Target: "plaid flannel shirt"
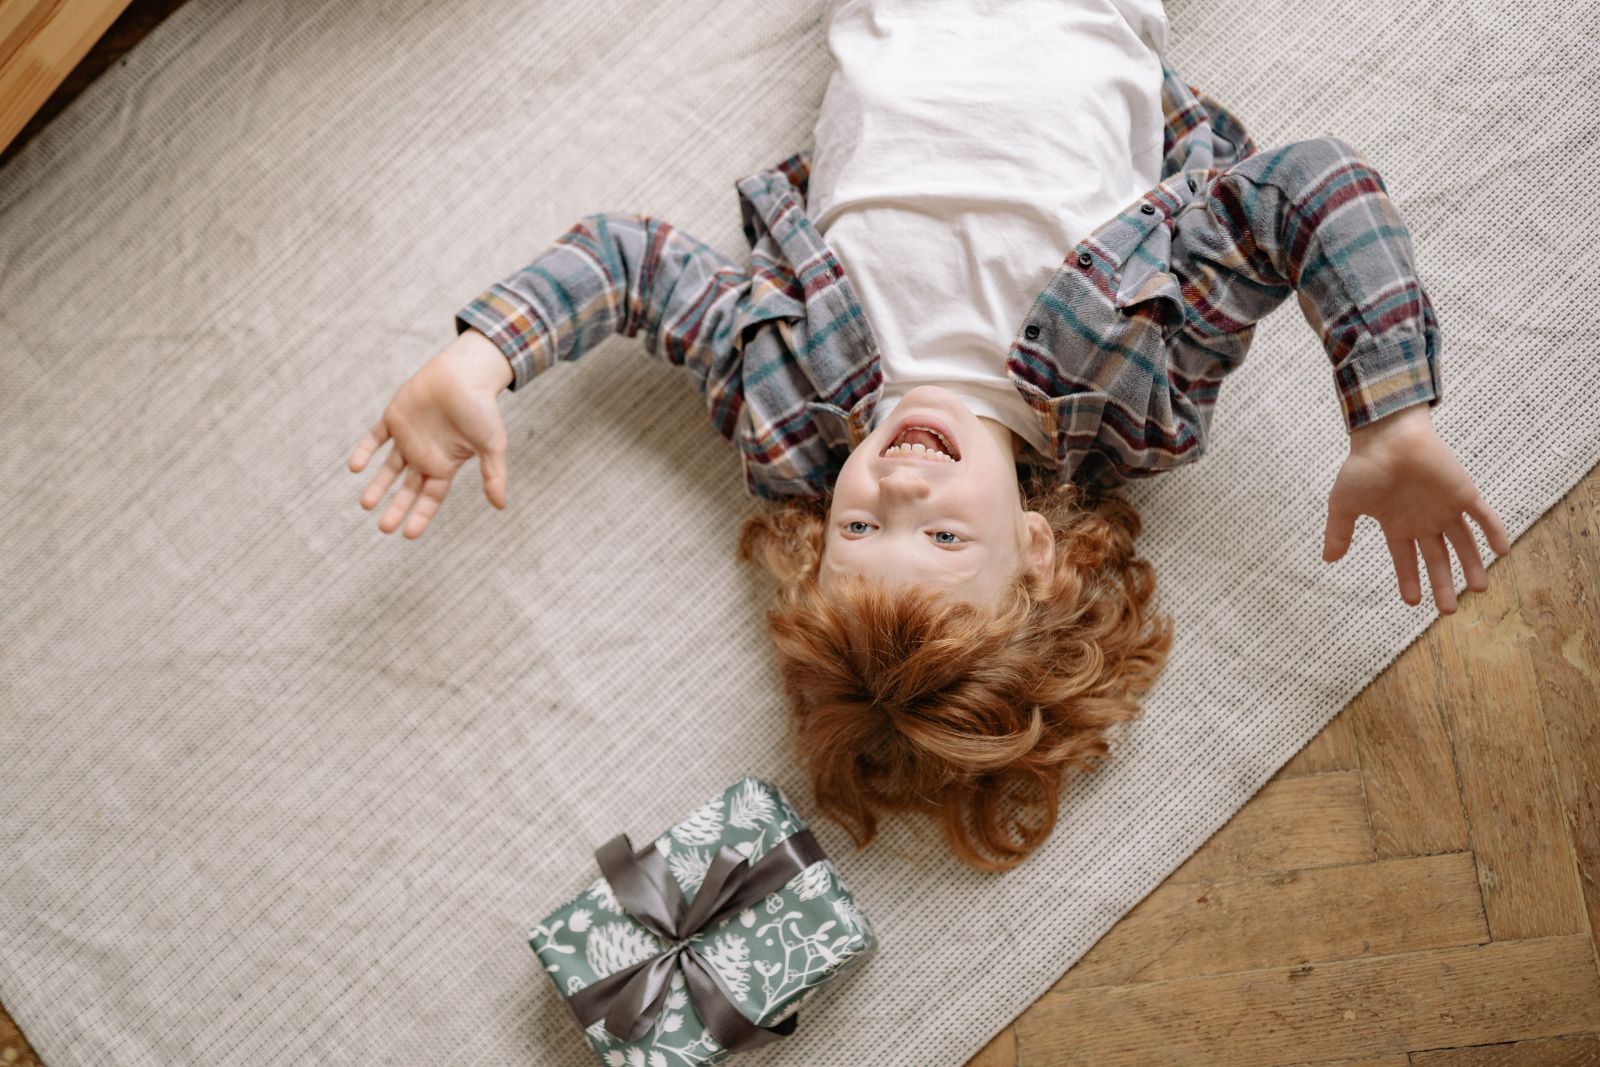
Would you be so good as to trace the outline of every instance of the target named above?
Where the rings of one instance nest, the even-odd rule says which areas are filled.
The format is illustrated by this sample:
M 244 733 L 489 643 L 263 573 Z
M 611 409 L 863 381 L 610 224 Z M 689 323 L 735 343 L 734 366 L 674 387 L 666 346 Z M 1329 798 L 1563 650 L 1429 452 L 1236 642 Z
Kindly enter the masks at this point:
M 1416 276 L 1410 239 L 1377 173 L 1355 150 L 1334 138 L 1319 138 L 1260 153 L 1236 117 L 1166 67 L 1162 91 L 1166 128 L 1162 181 L 1072 248 L 1013 336 L 1005 360 L 1008 376 L 1040 419 L 1055 454 L 1024 453 L 1023 464 L 1044 468 L 1048 477 L 1110 488 L 1193 461 L 1204 453 L 1220 383 L 1243 359 L 1258 321 L 1295 291 L 1331 362 L 1336 394 L 1350 430 L 1407 406 L 1442 401 L 1438 362 L 1441 337 L 1432 305 Z M 741 264 L 661 219 L 618 211 L 587 215 L 528 265 L 481 293 L 455 315 L 456 333 L 475 328 L 497 344 L 513 366 L 513 392 L 560 361 L 571 361 L 615 334 L 640 338 L 649 354 L 685 368 L 705 398 L 715 428 L 740 448 L 748 491 L 762 498 L 826 495 L 849 452 L 867 434 L 882 385 L 878 345 L 844 270 L 806 213 L 808 150 L 735 182 L 750 261 Z

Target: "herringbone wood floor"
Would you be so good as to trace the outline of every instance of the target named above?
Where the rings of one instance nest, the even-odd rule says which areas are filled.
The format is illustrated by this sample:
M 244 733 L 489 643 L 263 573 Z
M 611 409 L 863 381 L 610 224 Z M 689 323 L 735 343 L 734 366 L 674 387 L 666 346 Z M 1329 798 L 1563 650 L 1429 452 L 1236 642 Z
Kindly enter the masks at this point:
M 1059 1065 L 1339 1065 L 1360 1067 L 1600 1067 L 1600 473 L 1597 467 L 1490 567 L 1490 589 L 1461 595 L 1457 614 L 1439 619 L 1224 827 L 974 1059 L 967 1067 L 1055 1067 Z M 9 149 L 0 164 L 103 69 L 184 0 L 136 0 Z M 38 1067 L 39 1059 L 0 1007 L 0 1067 Z

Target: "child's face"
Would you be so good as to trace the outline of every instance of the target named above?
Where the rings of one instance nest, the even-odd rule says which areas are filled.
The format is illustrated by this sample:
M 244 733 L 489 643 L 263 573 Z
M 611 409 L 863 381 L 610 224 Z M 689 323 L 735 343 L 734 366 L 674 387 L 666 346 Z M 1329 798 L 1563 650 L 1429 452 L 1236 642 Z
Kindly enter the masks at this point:
M 974 415 L 958 396 L 940 387 L 922 386 L 907 393 L 890 416 L 855 448 L 844 465 L 834 487 L 818 580 L 825 595 L 840 578 L 855 575 L 881 580 L 892 587 L 923 584 L 966 602 L 995 607 L 1026 566 L 1047 568 L 1054 546 L 1047 521 L 1037 513 L 1022 510 L 1012 433 L 1002 425 Z M 946 452 L 950 459 L 902 448 L 885 455 L 897 442 L 917 442 Z

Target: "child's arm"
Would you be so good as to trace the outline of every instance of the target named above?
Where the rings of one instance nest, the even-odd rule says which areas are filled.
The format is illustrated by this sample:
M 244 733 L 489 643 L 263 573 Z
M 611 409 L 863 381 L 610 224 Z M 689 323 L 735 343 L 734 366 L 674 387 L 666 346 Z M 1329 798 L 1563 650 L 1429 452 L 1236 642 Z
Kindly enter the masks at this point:
M 648 215 L 614 212 L 585 216 L 532 263 L 486 290 L 456 314 L 457 333 L 474 328 L 496 343 L 513 368 L 512 392 L 560 361 L 573 361 L 612 335 L 639 336 L 648 354 L 688 369 L 710 405 L 721 432 L 731 439 L 738 406 L 740 341 L 734 334 L 738 308 L 750 293 L 750 275 L 732 260 L 676 227 Z
M 1184 228 L 1194 275 L 1185 282 L 1207 297 L 1201 310 L 1184 323 L 1183 342 L 1203 352 L 1207 375 L 1226 374 L 1243 357 L 1254 323 L 1294 291 L 1308 322 L 1317 331 L 1329 358 L 1351 447 L 1330 493 L 1323 559 L 1336 561 L 1347 549 L 1357 515 L 1370 514 L 1382 525 L 1405 602 L 1420 603 L 1416 552 L 1427 562 L 1436 603 L 1446 614 L 1456 609 L 1446 536 L 1455 547 L 1470 589 L 1486 589 L 1487 576 L 1464 516 L 1469 514 L 1482 526 L 1495 553 L 1510 551 L 1501 522 L 1433 427 L 1429 412 L 1443 400 L 1438 362 L 1441 334 L 1432 303 L 1418 280 L 1410 237 L 1377 172 L 1349 145 L 1328 137 L 1250 156 L 1215 180 L 1205 202 L 1207 217 Z
M 403 472 L 406 480 L 378 521 L 380 532 L 391 533 L 405 520 L 405 537 L 418 538 L 440 506 L 460 465 L 477 454 L 488 500 L 499 509 L 506 506 L 505 433 L 495 396 L 504 388 L 517 389 L 561 360 L 574 360 L 612 335 L 641 336 L 647 352 L 688 369 L 705 396 L 719 431 L 731 439 L 742 407 L 741 330 L 757 317 L 749 308 L 750 276 L 729 258 L 665 222 L 641 214 L 605 213 L 586 216 L 527 266 L 480 294 L 456 315 L 457 339 L 406 380 L 348 458 L 349 470 L 360 473 L 383 442 L 392 440 L 391 453 L 361 495 L 361 506 L 371 511 Z
M 1357 151 L 1338 139 L 1323 136 L 1251 155 L 1212 180 L 1197 218 L 1185 213 L 1179 224 L 1186 268 L 1185 289 L 1201 295 L 1188 312 L 1180 334 L 1184 346 L 1203 351 L 1184 353 L 1185 369 L 1212 377 L 1232 372 L 1243 359 L 1257 322 L 1293 294 L 1328 355 L 1344 421 L 1349 432 L 1419 402 L 1435 408 L 1443 399 L 1439 363 L 1441 335 L 1433 305 L 1418 279 L 1410 236 L 1379 175 Z

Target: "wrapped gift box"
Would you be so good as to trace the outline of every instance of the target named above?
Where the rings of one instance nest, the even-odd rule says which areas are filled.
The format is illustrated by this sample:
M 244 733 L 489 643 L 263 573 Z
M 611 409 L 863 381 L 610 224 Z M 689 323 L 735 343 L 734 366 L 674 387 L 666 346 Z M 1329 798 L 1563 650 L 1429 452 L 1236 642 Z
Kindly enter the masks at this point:
M 530 933 L 529 942 L 606 1067 L 662 1067 L 721 1063 L 734 1053 L 715 1037 L 752 1024 L 788 1034 L 799 1020 L 787 1022 L 815 991 L 871 954 L 877 945 L 875 934 L 837 870 L 777 786 L 747 775 L 682 819 L 647 847 L 635 851 L 622 834 L 596 852 L 603 866 L 609 861 L 623 886 L 614 887 L 603 874 L 571 901 L 546 916 Z M 653 868 L 661 888 L 662 911 L 671 912 L 676 891 L 692 918 L 702 883 L 717 891 L 699 902 L 700 929 L 676 940 L 660 917 L 632 913 L 627 904 Z M 643 1033 L 630 1040 L 608 1028 L 603 1010 L 624 987 L 638 999 L 646 969 L 656 973 L 655 1015 Z M 717 1015 L 736 1008 L 741 1020 L 708 1023 L 697 1008 L 714 984 L 718 993 Z M 734 907 L 740 874 L 750 878 L 741 895 L 759 894 L 761 881 L 778 886 Z M 635 1012 L 633 1030 L 643 1029 L 646 1021 Z M 727 874 L 741 858 L 743 871 Z

